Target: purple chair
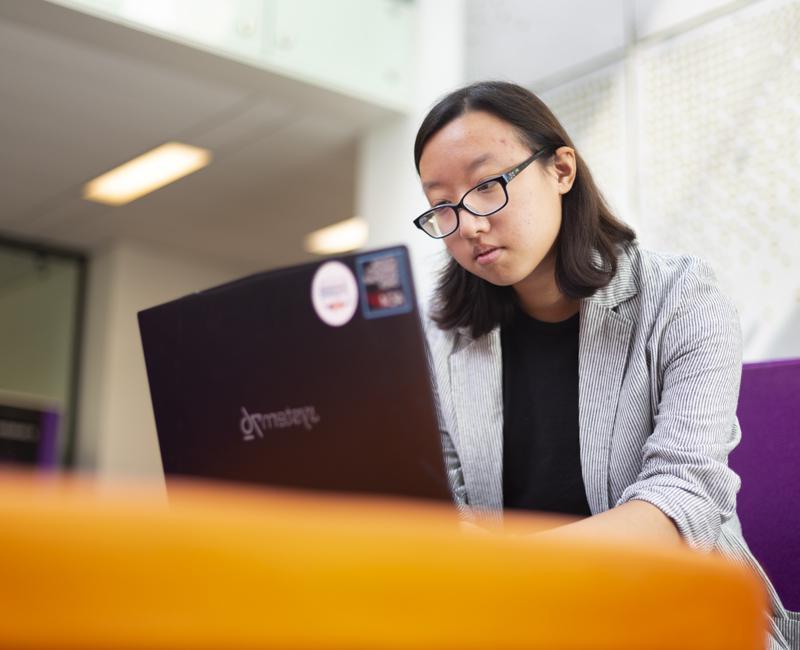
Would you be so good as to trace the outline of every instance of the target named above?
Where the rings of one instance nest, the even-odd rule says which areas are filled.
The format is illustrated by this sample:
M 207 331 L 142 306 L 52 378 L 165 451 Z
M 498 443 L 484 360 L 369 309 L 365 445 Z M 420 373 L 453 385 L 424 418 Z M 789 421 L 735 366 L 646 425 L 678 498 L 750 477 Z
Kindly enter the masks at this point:
M 745 364 L 743 370 L 738 415 L 742 431 L 742 441 L 729 457 L 730 466 L 742 477 L 742 487 L 738 497 L 737 508 L 745 539 L 771 580 L 787 609 L 800 611 L 800 359 Z
M 53 469 L 57 466 L 58 440 L 60 417 L 58 411 L 48 407 L 14 404 L 3 401 L 0 405 L 0 463 L 11 463 L 34 464 L 43 469 Z
M 60 416 L 58 412 L 54 410 L 45 410 L 41 412 L 40 425 L 40 436 L 37 459 L 39 467 L 47 469 L 51 469 L 55 468 L 58 462 L 57 457 L 58 435 L 60 424 Z

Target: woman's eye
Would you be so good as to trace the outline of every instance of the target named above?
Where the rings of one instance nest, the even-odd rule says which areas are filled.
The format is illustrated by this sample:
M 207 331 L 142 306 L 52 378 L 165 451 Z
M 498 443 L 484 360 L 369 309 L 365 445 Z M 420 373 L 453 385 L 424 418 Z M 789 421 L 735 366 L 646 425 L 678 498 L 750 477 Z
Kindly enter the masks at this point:
M 498 181 L 493 179 L 485 182 L 481 184 L 476 187 L 476 191 L 483 193 L 486 192 L 490 192 L 496 189 L 498 185 Z

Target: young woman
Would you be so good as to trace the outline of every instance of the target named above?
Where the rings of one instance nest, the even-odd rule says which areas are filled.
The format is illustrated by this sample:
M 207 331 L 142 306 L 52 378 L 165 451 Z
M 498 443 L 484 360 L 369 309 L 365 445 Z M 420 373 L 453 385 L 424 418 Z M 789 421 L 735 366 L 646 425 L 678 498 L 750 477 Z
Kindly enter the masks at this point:
M 426 234 L 443 240 L 450 257 L 437 289 L 429 334 L 449 478 L 456 503 L 462 510 L 499 511 L 504 507 L 568 513 L 585 517 L 568 526 L 571 534 L 611 534 L 688 544 L 703 550 L 717 549 L 760 570 L 742 537 L 735 510 L 739 479 L 727 465 L 727 456 L 741 438 L 735 413 L 741 370 L 741 337 L 736 309 L 719 290 L 709 267 L 697 258 L 660 255 L 638 248 L 633 231 L 612 215 L 563 127 L 537 96 L 514 84 L 485 81 L 457 90 L 440 101 L 423 120 L 415 144 L 415 163 L 431 207 L 414 221 Z M 787 647 L 791 622 L 765 576 L 774 607 L 771 647 Z

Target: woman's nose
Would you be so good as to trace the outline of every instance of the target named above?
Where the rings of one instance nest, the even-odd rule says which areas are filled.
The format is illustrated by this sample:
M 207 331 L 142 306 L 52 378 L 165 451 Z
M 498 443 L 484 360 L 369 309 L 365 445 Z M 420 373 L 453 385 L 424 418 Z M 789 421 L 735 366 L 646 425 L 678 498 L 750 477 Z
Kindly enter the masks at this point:
M 487 232 L 490 227 L 488 218 L 474 215 L 464 208 L 459 209 L 459 232 L 460 236 L 466 239 L 471 239 L 475 237 L 480 233 Z

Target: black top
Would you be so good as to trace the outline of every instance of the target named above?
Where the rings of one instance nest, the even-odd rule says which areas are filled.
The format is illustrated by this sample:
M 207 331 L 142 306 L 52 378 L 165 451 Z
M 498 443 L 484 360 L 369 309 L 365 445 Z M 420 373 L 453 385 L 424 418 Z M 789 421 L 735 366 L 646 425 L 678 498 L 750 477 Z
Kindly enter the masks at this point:
M 503 481 L 504 507 L 510 508 L 543 511 L 587 516 L 591 514 L 586 497 L 580 462 L 578 404 L 578 358 L 579 314 L 559 323 L 549 323 L 536 320 L 518 310 L 513 322 L 501 328 L 503 373 L 504 426 Z

